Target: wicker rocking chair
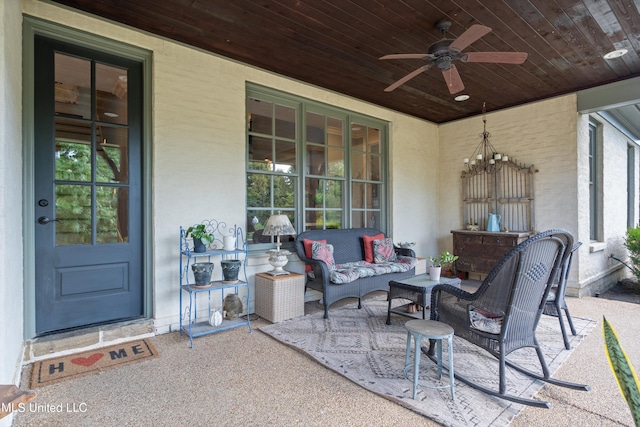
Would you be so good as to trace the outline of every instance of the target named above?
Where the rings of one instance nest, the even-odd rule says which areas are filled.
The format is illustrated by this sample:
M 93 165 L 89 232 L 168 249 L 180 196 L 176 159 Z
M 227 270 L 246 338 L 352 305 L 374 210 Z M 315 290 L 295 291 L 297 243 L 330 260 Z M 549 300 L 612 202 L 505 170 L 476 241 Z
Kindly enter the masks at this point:
M 499 360 L 499 389 L 495 390 L 476 383 L 456 373 L 454 378 L 488 394 L 519 403 L 540 407 L 550 407 L 549 402 L 524 398 L 506 393 L 506 366 L 539 380 L 565 387 L 581 390 L 590 390 L 589 386 L 561 381 L 551 378 L 544 356 L 536 338 L 535 332 L 554 278 L 559 276 L 571 253 L 574 238 L 568 231 L 556 229 L 540 233 L 523 242 L 506 254 L 489 273 L 476 292 L 470 293 L 450 285 L 437 285 L 432 289 L 431 318 L 453 326 L 456 335 L 484 349 Z M 535 349 L 540 365 L 541 373 L 530 371 L 506 359 L 513 351 L 530 346 Z M 430 341 L 429 356 L 433 356 L 435 343 Z
M 567 334 L 562 312 L 564 310 L 572 335 L 575 336 L 576 332 L 568 307 L 565 300 L 566 286 L 574 252 L 582 245 L 582 242 L 578 242 L 573 245 L 570 253 L 560 271 L 560 277 L 557 283 L 557 286 L 553 286 L 546 299 L 543 314 L 558 317 L 565 346 L 568 351 L 571 348 Z

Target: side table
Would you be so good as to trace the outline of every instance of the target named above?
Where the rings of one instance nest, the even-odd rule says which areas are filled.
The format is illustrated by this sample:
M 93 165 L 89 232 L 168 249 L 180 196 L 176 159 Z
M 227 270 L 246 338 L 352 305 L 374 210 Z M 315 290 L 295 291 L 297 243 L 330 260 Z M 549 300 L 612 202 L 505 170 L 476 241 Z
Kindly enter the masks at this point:
M 259 316 L 268 320 L 273 323 L 292 318 L 304 315 L 304 300 L 305 278 L 304 274 L 294 273 L 292 272 L 288 275 L 283 275 L 275 276 L 265 273 L 259 273 L 255 275 L 255 293 L 256 297 L 255 308 L 255 313 Z
M 425 274 L 390 282 L 389 283 L 387 325 L 391 325 L 391 312 L 405 316 L 416 318 L 420 318 L 420 313 L 407 313 L 407 304 L 398 307 L 392 308 L 392 300 L 398 298 L 406 299 L 418 304 L 422 305 L 421 319 L 426 319 L 426 311 L 429 309 L 431 297 L 431 289 L 438 284 L 448 284 L 459 288 L 461 284 L 461 280 L 457 278 L 440 277 L 438 281 L 431 280 L 429 274 Z

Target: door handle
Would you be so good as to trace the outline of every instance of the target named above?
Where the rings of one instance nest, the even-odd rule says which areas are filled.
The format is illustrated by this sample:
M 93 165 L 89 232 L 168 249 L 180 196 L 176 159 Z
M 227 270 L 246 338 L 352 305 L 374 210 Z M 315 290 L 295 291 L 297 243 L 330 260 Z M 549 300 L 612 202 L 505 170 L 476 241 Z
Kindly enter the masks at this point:
M 60 220 L 58 219 L 51 219 L 45 216 L 41 216 L 37 220 L 39 224 L 45 225 L 51 222 L 60 222 Z

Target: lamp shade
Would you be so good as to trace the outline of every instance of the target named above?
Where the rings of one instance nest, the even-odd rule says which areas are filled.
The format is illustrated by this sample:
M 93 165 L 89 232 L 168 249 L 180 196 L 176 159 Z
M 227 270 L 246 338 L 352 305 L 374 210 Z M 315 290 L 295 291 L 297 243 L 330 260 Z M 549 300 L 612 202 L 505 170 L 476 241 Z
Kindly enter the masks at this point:
M 265 227 L 262 234 L 265 235 L 275 236 L 286 235 L 291 235 L 296 233 L 288 217 L 283 214 L 279 213 L 273 215 L 269 218 Z

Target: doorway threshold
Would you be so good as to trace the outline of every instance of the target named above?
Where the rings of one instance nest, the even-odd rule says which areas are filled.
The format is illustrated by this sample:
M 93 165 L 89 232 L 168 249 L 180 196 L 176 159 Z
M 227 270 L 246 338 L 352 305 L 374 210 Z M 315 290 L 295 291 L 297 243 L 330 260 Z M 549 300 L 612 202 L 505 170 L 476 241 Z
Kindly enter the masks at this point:
M 139 319 L 123 322 L 94 326 L 57 333 L 35 338 L 25 342 L 23 365 L 48 358 L 67 355 L 128 341 L 155 336 L 155 328 L 153 319 Z

